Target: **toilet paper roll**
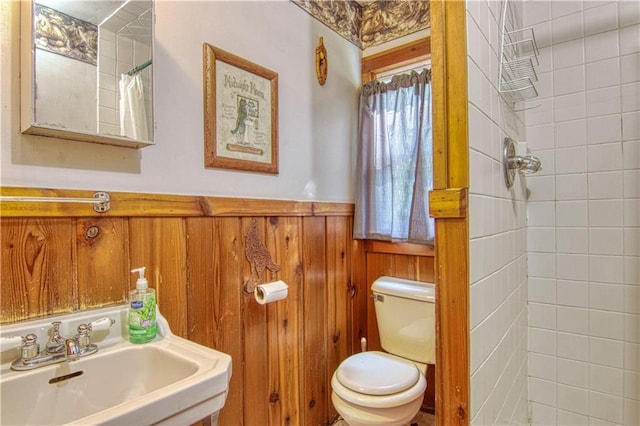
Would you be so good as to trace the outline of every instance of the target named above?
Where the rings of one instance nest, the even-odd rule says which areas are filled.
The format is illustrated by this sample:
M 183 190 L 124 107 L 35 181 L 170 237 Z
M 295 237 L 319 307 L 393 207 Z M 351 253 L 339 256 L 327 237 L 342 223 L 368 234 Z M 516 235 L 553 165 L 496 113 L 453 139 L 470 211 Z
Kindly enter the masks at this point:
M 287 284 L 280 280 L 272 282 L 258 285 L 255 289 L 254 293 L 256 301 L 262 305 L 276 301 L 281 300 L 287 297 L 288 293 L 288 288 Z

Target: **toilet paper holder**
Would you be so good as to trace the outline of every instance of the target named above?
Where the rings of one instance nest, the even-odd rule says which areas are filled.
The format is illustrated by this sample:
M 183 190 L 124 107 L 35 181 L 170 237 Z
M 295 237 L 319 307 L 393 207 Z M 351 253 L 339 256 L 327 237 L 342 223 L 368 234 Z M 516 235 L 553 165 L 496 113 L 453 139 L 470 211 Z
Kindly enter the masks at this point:
M 274 302 L 285 299 L 288 295 L 288 285 L 284 282 L 280 280 L 271 282 L 257 285 L 254 291 L 254 296 L 257 303 L 262 305 Z

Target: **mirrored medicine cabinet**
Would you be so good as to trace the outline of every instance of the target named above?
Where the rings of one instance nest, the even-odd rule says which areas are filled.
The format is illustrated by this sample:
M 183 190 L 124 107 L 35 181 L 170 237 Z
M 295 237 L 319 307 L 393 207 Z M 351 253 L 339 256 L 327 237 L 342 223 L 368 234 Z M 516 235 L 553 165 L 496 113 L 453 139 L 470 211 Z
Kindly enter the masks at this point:
M 153 30 L 154 16 L 152 0 L 108 0 L 94 1 L 72 0 L 21 1 L 21 129 L 23 133 L 65 139 L 135 148 L 145 147 L 154 144 L 153 93 Z

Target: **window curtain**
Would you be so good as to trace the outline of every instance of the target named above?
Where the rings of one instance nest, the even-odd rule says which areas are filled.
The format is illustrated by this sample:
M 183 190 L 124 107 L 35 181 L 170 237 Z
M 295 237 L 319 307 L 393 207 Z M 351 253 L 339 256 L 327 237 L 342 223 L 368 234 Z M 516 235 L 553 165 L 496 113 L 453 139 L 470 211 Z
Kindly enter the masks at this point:
M 388 83 L 373 81 L 364 85 L 361 91 L 360 104 L 359 137 L 356 172 L 356 198 L 354 228 L 354 237 L 360 239 L 372 239 L 433 245 L 435 232 L 433 219 L 429 217 L 428 193 L 433 187 L 433 157 L 430 70 L 425 70 L 420 73 L 413 71 L 409 74 L 397 75 Z

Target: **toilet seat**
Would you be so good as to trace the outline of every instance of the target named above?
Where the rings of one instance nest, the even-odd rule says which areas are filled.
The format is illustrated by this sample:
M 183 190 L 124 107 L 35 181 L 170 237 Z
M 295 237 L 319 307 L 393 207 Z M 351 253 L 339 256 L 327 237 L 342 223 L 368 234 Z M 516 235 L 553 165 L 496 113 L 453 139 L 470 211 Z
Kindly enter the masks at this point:
M 415 364 L 399 357 L 378 351 L 359 353 L 348 358 L 341 363 L 337 370 L 337 378 L 341 384 L 354 391 L 370 395 L 389 395 L 404 391 L 417 383 L 420 373 Z
M 341 398 L 349 402 L 363 406 L 381 408 L 394 407 L 411 402 L 422 395 L 426 388 L 426 380 L 414 363 L 386 353 L 373 351 L 354 355 L 348 358 L 341 364 L 333 375 L 331 383 L 333 391 Z

